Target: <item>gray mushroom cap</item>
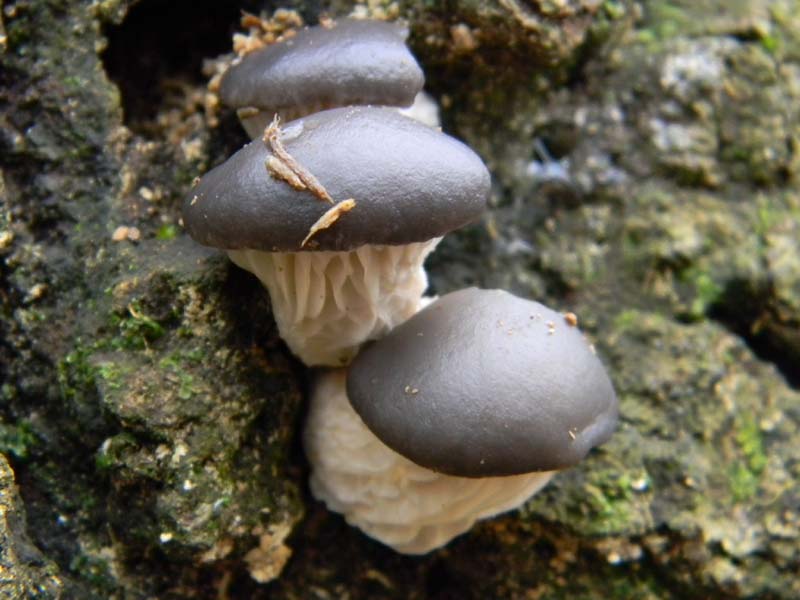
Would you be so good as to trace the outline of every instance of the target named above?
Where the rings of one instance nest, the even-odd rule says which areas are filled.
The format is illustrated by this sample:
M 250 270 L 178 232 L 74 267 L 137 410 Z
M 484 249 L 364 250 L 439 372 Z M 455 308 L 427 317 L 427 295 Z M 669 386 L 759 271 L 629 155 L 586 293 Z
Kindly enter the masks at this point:
M 300 246 L 313 224 L 331 207 L 308 191 L 299 191 L 269 173 L 264 163 L 271 154 L 262 140 L 253 141 L 208 174 L 188 193 L 183 204 L 183 222 L 190 235 L 201 244 L 227 249 L 245 248 L 271 251 L 330 250 L 345 251 L 367 244 L 397 245 L 433 239 L 476 219 L 485 208 L 490 186 L 489 172 L 478 156 L 459 141 L 400 114 L 388 107 L 349 107 L 316 113 L 285 125 L 281 138 L 284 148 L 319 180 L 336 202 L 352 198 L 357 205 L 328 228 L 315 234 L 307 246 Z
M 341 106 L 355 104 L 369 104 L 409 106 L 423 86 L 424 75 L 405 44 L 407 29 L 396 24 L 378 21 L 341 19 L 331 27 L 319 26 L 303 29 L 292 37 L 249 54 L 225 73 L 221 83 L 220 94 L 224 103 L 235 108 L 253 107 L 271 111 L 300 106 Z
M 579 330 L 567 322 L 563 316 L 538 303 L 519 298 L 503 291 L 471 288 L 445 295 L 366 349 L 352 362 L 347 378 L 347 392 L 352 405 L 372 432 L 390 448 L 421 466 L 451 475 L 465 477 L 501 476 L 560 469 L 576 464 L 595 446 L 608 440 L 617 422 L 617 399 L 606 372 Z

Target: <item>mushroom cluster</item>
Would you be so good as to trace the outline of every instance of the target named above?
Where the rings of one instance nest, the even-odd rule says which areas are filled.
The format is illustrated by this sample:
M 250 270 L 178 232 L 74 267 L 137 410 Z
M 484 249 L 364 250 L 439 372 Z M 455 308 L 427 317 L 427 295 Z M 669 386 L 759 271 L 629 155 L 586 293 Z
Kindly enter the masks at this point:
M 479 520 L 516 507 L 545 485 L 556 471 L 573 465 L 612 434 L 617 418 L 617 398 L 602 365 L 576 326 L 576 319 L 499 290 L 465 289 L 434 300 L 422 298 L 428 282 L 422 264 L 444 234 L 475 220 L 485 209 L 491 182 L 485 165 L 471 149 L 431 125 L 432 118 L 418 120 L 402 113 L 403 107 L 423 105 L 421 70 L 404 44 L 408 30 L 391 23 L 345 19 L 306 29 L 240 59 L 223 75 L 221 99 L 235 110 L 254 140 L 195 184 L 182 205 L 185 228 L 197 242 L 226 250 L 233 262 L 257 275 L 269 292 L 279 332 L 293 353 L 308 366 L 329 367 L 316 373 L 303 440 L 311 466 L 311 493 L 366 533 L 403 553 L 425 553 L 446 543 Z
M 379 337 L 416 312 L 428 281 L 422 263 L 444 234 L 477 218 L 485 208 L 490 186 L 489 174 L 479 157 L 464 144 L 415 119 L 400 113 L 396 107 L 411 106 L 423 86 L 422 72 L 403 42 L 408 30 L 389 22 L 347 20 L 308 28 L 287 39 L 247 55 L 227 71 L 221 82 L 221 98 L 239 111 L 249 132 L 261 127 L 258 138 L 202 178 L 183 203 L 183 219 L 188 232 L 200 243 L 225 249 L 236 264 L 256 274 L 268 290 L 279 332 L 293 353 L 309 366 L 340 366 L 349 363 L 362 342 Z M 305 115 L 280 127 L 278 114 Z M 267 114 L 273 119 L 264 129 Z

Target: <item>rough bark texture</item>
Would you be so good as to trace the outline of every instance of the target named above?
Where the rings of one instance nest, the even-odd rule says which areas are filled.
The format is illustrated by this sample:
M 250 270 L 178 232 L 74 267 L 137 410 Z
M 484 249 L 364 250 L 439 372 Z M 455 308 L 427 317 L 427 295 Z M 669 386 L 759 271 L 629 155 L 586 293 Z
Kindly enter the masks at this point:
M 257 12 L 258 2 L 22 0 L 3 4 L 0 81 L 0 449 L 14 471 L 0 461 L 0 598 L 341 598 L 687 598 L 728 597 L 795 598 L 800 596 L 800 431 L 800 251 L 800 158 L 800 5 L 796 0 L 700 1 L 549 0 L 370 3 L 372 12 L 397 12 L 411 23 L 411 44 L 444 111 L 445 128 L 480 152 L 494 174 L 492 209 L 482 222 L 447 237 L 429 262 L 434 293 L 471 284 L 503 288 L 577 314 L 611 371 L 622 403 L 622 424 L 613 439 L 577 468 L 561 474 L 522 510 L 479 526 L 443 550 L 421 558 L 401 557 L 358 533 L 310 499 L 298 438 L 307 375 L 278 340 L 265 296 L 253 278 L 189 240 L 179 227 L 178 201 L 193 179 L 246 141 L 230 112 L 211 130 L 202 113 L 201 59 L 226 52 L 242 8 Z M 312 1 L 292 4 L 312 23 L 322 11 L 342 15 L 353 5 Z

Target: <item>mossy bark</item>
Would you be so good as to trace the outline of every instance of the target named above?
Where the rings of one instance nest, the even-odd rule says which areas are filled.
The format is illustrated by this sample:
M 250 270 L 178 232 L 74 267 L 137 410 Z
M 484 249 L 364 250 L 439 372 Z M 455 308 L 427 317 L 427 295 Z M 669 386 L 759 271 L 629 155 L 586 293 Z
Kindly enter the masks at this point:
M 614 438 L 578 467 L 560 475 L 520 511 L 483 524 L 438 552 L 422 558 L 401 557 L 356 532 L 309 497 L 299 437 L 307 375 L 278 340 L 266 298 L 257 283 L 215 253 L 198 247 L 180 230 L 178 205 L 193 179 L 246 141 L 230 112 L 212 129 L 202 114 L 204 87 L 199 60 L 224 51 L 240 8 L 257 11 L 260 3 L 177 3 L 58 0 L 31 0 L 4 5 L 0 82 L 2 169 L 0 180 L 0 450 L 14 469 L 19 495 L 4 461 L 0 467 L 0 597 L 236 598 L 285 597 L 631 598 L 794 597 L 800 596 L 799 395 L 800 325 L 800 196 L 797 191 L 800 120 L 800 7 L 796 0 L 633 2 L 611 0 L 369 3 L 368 10 L 405 16 L 431 91 L 442 105 L 445 128 L 477 149 L 493 173 L 492 207 L 483 221 L 447 237 L 429 262 L 434 293 L 469 285 L 501 287 L 577 315 L 611 372 L 621 400 L 622 422 Z M 294 2 L 308 20 L 350 11 L 351 3 Z

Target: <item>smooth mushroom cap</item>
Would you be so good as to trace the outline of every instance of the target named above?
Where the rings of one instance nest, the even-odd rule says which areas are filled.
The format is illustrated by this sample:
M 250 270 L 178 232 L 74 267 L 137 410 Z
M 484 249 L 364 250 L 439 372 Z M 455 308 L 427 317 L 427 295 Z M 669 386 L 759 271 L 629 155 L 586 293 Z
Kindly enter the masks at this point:
M 325 230 L 318 232 L 304 248 L 300 246 L 313 224 L 331 207 L 308 191 L 299 191 L 269 173 L 265 164 L 271 153 L 261 139 L 252 142 L 205 176 L 183 201 L 183 220 L 189 234 L 201 244 L 227 249 L 249 248 L 269 251 L 348 250 L 367 244 L 399 245 L 436 238 L 477 218 L 485 208 L 490 188 L 489 174 L 478 155 L 457 140 L 398 113 L 395 109 L 379 107 L 348 107 L 316 113 L 285 125 L 280 139 L 289 154 L 315 176 L 337 202 L 352 198 L 357 205 Z
M 576 464 L 595 446 L 608 440 L 617 422 L 617 398 L 603 366 L 579 330 L 561 315 L 535 302 L 519 298 L 503 291 L 471 288 L 445 295 L 357 355 L 348 372 L 347 393 L 354 408 L 374 434 L 391 448 L 416 463 L 436 471 L 463 477 L 484 477 L 561 469 Z
M 424 78 L 422 71 L 405 44 L 408 33 L 406 28 L 394 23 L 370 20 L 341 19 L 331 27 L 319 26 L 303 29 L 292 37 L 249 54 L 227 71 L 221 82 L 220 94 L 224 103 L 235 108 L 250 107 L 273 111 L 300 106 L 342 106 L 356 104 L 369 104 L 409 106 L 423 86 Z

